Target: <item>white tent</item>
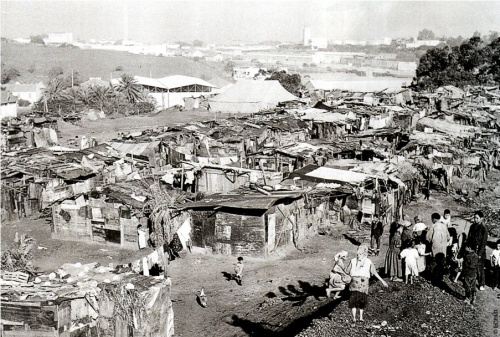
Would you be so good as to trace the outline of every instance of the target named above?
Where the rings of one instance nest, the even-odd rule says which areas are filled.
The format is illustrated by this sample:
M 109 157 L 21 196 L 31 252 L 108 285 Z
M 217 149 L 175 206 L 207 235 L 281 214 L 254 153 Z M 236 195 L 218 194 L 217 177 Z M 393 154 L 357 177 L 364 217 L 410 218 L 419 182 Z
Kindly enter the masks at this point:
M 209 100 L 212 111 L 247 113 L 254 113 L 268 109 L 275 108 L 281 102 L 296 100 L 299 99 L 282 87 L 279 81 L 273 80 L 266 81 L 248 80 L 240 80 L 231 87 L 225 92 Z

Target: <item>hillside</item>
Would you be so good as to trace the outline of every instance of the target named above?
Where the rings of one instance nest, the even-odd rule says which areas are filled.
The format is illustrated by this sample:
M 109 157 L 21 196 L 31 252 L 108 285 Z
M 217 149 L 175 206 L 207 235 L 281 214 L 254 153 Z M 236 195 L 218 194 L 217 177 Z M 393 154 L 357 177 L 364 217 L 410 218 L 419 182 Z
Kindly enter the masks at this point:
M 177 74 L 208 79 L 222 75 L 223 69 L 223 64 L 207 63 L 200 61 L 196 61 L 181 57 L 164 57 L 137 55 L 124 52 L 93 50 L 69 49 L 57 47 L 49 47 L 33 45 L 23 45 L 11 43 L 1 43 L 1 49 L 2 69 L 14 68 L 20 71 L 20 75 L 16 80 L 24 83 L 47 80 L 50 69 L 54 67 L 60 67 L 64 70 L 64 74 L 71 74 L 71 69 L 79 73 L 84 81 L 91 77 L 100 77 L 105 80 L 109 80 L 110 76 L 117 77 L 124 73 L 157 78 Z M 119 67 L 124 70 L 115 71 Z

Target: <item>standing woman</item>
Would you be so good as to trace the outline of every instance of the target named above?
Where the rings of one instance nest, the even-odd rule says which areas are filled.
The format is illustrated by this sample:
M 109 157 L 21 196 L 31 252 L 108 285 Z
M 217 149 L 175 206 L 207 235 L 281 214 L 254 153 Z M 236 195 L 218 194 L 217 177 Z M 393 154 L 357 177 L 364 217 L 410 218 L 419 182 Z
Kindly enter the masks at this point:
M 365 244 L 363 244 L 358 247 L 357 253 L 357 257 L 351 260 L 347 270 L 352 279 L 349 288 L 350 293 L 349 306 L 352 311 L 353 321 L 356 322 L 356 312 L 359 308 L 359 320 L 364 322 L 363 313 L 368 301 L 369 278 L 373 275 L 383 284 L 384 288 L 388 286 L 386 282 L 379 276 L 373 263 L 368 257 L 369 247 Z
M 394 223 L 389 240 L 389 248 L 386 255 L 384 269 L 386 275 L 391 277 L 391 280 L 402 281 L 402 261 L 400 260 L 401 242 L 401 236 L 403 229 L 401 225 Z

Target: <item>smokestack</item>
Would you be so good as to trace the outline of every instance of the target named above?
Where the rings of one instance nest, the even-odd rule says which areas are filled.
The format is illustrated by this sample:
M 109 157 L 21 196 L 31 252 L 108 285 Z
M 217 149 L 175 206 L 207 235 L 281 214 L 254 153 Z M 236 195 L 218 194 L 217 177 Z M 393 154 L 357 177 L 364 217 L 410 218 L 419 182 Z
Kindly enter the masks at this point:
M 128 41 L 129 37 L 128 36 L 128 2 L 126 1 L 124 1 L 124 21 L 123 19 L 124 24 L 123 29 L 124 29 L 123 34 L 123 41 Z

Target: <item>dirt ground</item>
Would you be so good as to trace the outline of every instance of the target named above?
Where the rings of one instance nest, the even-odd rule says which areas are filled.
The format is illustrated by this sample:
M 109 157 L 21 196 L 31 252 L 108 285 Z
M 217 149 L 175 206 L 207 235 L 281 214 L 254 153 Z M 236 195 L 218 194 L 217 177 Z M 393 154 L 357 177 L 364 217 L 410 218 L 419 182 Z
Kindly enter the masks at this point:
M 324 281 L 328 274 L 335 254 L 342 249 L 349 251 L 349 257 L 355 257 L 356 243 L 346 238 L 334 238 L 330 236 L 316 235 L 305 241 L 302 251 L 292 248 L 268 259 L 246 258 L 242 287 L 227 277 L 232 273 L 236 257 L 209 254 L 198 248 L 192 252 L 182 251 L 181 258 L 170 262 L 168 273 L 173 281 L 172 295 L 175 317 L 175 336 L 183 337 L 206 336 L 292 336 L 298 334 L 312 324 L 333 324 L 334 328 L 348 324 L 349 312 L 345 299 L 338 301 L 324 298 Z M 40 271 L 47 271 L 67 262 L 98 262 L 105 265 L 109 263 L 124 263 L 140 257 L 145 252 L 121 250 L 109 245 L 91 244 L 51 239 L 49 221 L 41 219 L 2 225 L 2 249 L 6 248 L 5 243 L 12 242 L 15 232 L 26 233 L 37 239 L 38 247 L 35 251 L 35 263 Z M 386 319 L 389 327 L 401 324 L 401 314 L 409 309 L 401 307 L 398 312 L 398 302 L 405 293 L 415 292 L 422 295 L 422 291 L 431 292 L 432 285 L 428 290 L 420 290 L 421 285 L 407 286 L 397 282 L 389 282 L 389 289 L 383 289 L 376 281 L 371 289 L 372 303 L 365 315 L 365 324 L 346 330 L 344 336 L 357 336 Z M 463 325 L 476 324 L 482 328 L 474 334 L 469 331 L 470 336 L 493 336 L 493 311 L 500 306 L 499 291 L 490 289 L 478 293 L 478 304 L 474 310 L 462 302 L 460 297 L 463 293 L 461 285 L 450 285 L 458 294 L 441 293 L 441 289 L 432 289 L 434 296 L 441 296 L 439 301 L 458 310 L 462 310 L 470 316 L 469 322 L 455 322 L 454 326 L 466 329 Z M 426 202 L 420 202 L 407 207 L 405 213 L 412 217 L 417 214 L 427 220 L 434 211 L 440 212 L 446 204 L 454 215 L 464 211 L 447 197 L 439 195 Z M 383 247 L 380 256 L 370 257 L 377 267 L 382 267 L 388 244 L 387 230 L 383 237 Z M 206 292 L 208 305 L 203 309 L 196 300 L 201 288 Z M 459 225 L 459 231 L 467 225 L 466 221 L 455 216 L 453 221 Z M 415 324 L 426 324 L 430 321 L 423 316 L 420 322 L 418 317 Z M 379 306 L 375 303 L 380 296 L 386 302 L 384 306 Z M 402 331 L 396 331 L 392 336 L 406 336 Z M 452 333 L 451 327 L 448 336 L 458 336 L 464 334 Z M 424 336 L 428 334 L 422 333 L 408 336 Z M 378 291 L 387 291 L 382 296 Z M 388 306 L 393 309 L 388 315 Z
M 175 126 L 176 124 L 197 121 L 217 120 L 221 118 L 227 118 L 233 116 L 230 114 L 226 114 L 210 112 L 204 109 L 195 109 L 197 110 L 181 111 L 175 110 L 162 112 L 148 116 L 134 116 L 115 118 L 105 118 L 94 121 L 90 120 L 84 120 L 74 124 L 62 121 L 58 121 L 58 133 L 60 145 L 69 145 L 69 141 L 77 137 L 85 136 L 88 138 L 94 137 L 98 142 L 107 142 L 117 137 L 119 133 L 129 133 L 141 131 L 148 129 L 155 129 L 170 126 Z
M 245 258 L 243 284 L 239 286 L 227 276 L 232 273 L 236 258 L 232 257 L 208 254 L 200 250 L 181 252 L 181 258 L 171 262 L 168 271 L 173 283 L 172 296 L 175 318 L 175 337 L 219 336 L 295 336 L 311 325 L 322 326 L 332 325 L 336 329 L 348 325 L 349 311 L 345 300 L 324 299 L 324 282 L 329 273 L 334 255 L 341 250 L 347 250 L 350 258 L 355 256 L 356 246 L 352 239 L 316 235 L 306 240 L 302 250 L 290 249 L 268 259 Z M 378 281 L 371 288 L 371 303 L 365 314 L 366 323 L 334 334 L 340 336 L 377 335 L 376 327 L 385 319 L 389 326 L 403 325 L 407 310 L 422 311 L 422 307 L 418 302 L 411 307 L 401 305 L 402 296 L 411 296 L 421 294 L 429 293 L 436 302 L 452 308 L 455 314 L 463 311 L 462 318 L 452 322 L 435 320 L 425 317 L 414 317 L 414 322 L 422 329 L 408 334 L 398 330 L 388 334 L 394 336 L 494 336 L 494 310 L 500 307 L 500 291 L 488 289 L 478 293 L 478 303 L 474 309 L 461 302 L 462 289 L 460 285 L 450 285 L 455 293 L 428 286 L 423 280 L 412 286 L 390 281 L 389 289 L 382 289 Z M 16 232 L 28 234 L 37 240 L 38 246 L 34 253 L 35 264 L 39 271 L 53 270 L 65 262 L 98 262 L 104 265 L 130 262 L 150 252 L 121 250 L 115 246 L 56 240 L 50 238 L 50 219 L 40 219 L 1 224 L 2 251 L 12 242 Z M 60 132 L 63 141 L 78 135 L 84 135 L 105 141 L 115 137 L 118 132 L 172 125 L 188 120 L 213 119 L 214 115 L 208 116 L 206 111 L 160 114 L 153 117 L 131 117 L 90 122 L 75 126 L 68 123 L 61 123 Z M 468 228 L 470 220 L 462 218 L 470 209 L 457 203 L 450 197 L 435 192 L 429 201 L 420 200 L 407 206 L 404 211 L 411 219 L 418 214 L 424 222 L 430 223 L 430 215 L 434 212 L 442 213 L 445 208 L 451 208 L 453 222 L 457 223 L 459 231 Z M 382 267 L 388 244 L 388 234 L 386 229 L 383 239 L 383 246 L 380 256 L 371 257 L 377 267 Z M 204 309 L 198 304 L 196 296 L 202 288 L 206 292 L 208 305 Z M 477 199 L 480 205 L 499 205 L 498 198 Z M 449 328 L 431 331 L 426 325 L 441 324 Z M 492 171 L 492 187 L 500 180 L 500 173 Z M 304 336 L 320 336 L 321 334 L 308 333 L 306 329 Z

